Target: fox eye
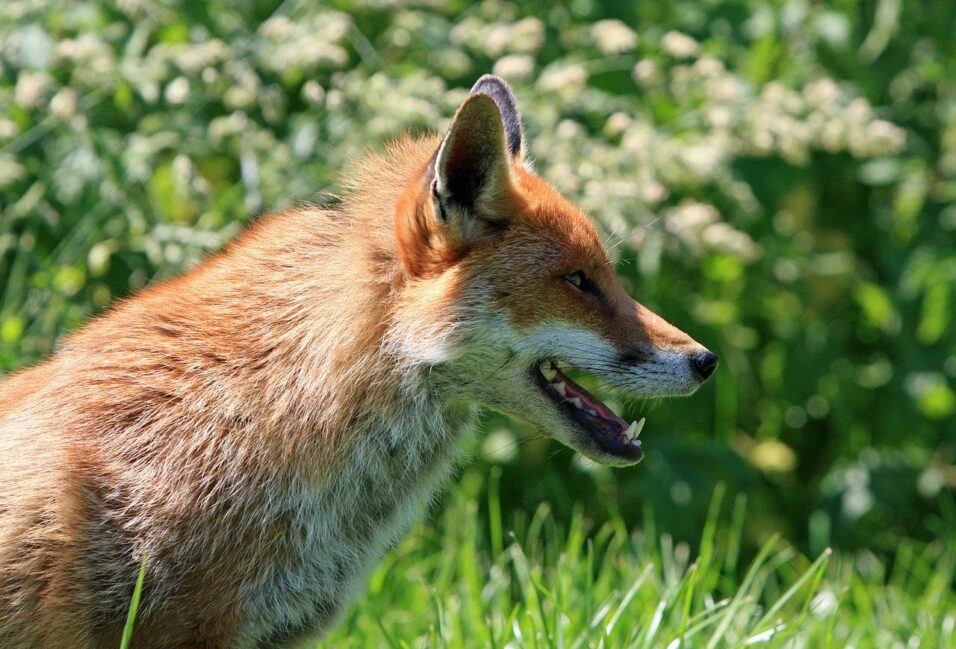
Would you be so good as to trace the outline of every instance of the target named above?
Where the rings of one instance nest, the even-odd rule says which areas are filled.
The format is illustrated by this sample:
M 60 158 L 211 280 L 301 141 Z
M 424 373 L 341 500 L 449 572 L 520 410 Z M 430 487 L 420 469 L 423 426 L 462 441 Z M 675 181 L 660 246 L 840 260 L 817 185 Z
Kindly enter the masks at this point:
M 571 273 L 565 276 L 565 280 L 584 293 L 596 296 L 600 296 L 600 291 L 596 284 L 582 271 L 578 270 Z

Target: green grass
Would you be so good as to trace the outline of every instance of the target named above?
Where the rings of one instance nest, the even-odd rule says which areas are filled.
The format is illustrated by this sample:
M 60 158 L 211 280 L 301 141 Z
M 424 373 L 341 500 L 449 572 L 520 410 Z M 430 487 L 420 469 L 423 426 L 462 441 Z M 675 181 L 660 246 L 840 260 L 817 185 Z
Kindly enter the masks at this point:
M 955 548 L 909 541 L 900 544 L 888 570 L 874 554 L 841 555 L 828 549 L 812 560 L 772 535 L 752 559 L 743 562 L 741 538 L 748 505 L 744 494 L 735 497 L 728 520 L 720 515 L 725 495 L 722 486 L 714 493 L 707 522 L 696 547 L 657 533 L 651 511 L 638 523 L 612 514 L 609 522 L 595 529 L 579 511 L 566 520 L 556 520 L 545 502 L 531 515 L 501 521 L 496 471 L 485 491 L 479 473 L 471 471 L 449 496 L 444 509 L 415 529 L 375 570 L 366 589 L 336 628 L 316 648 L 413 647 L 527 649 L 782 647 L 943 649 L 956 646 Z M 120 648 L 128 649 L 146 571 L 143 559 Z M 488 492 L 487 509 L 481 508 L 475 495 Z
M 826 550 L 817 558 L 807 558 L 775 536 L 768 539 L 754 558 L 744 560 L 740 538 L 747 507 L 744 496 L 736 497 L 729 521 L 720 515 L 723 490 L 714 493 L 709 519 L 696 548 L 656 533 L 651 512 L 641 521 L 626 521 L 613 514 L 609 523 L 594 529 L 580 513 L 556 521 L 545 502 L 533 514 L 497 522 L 496 490 L 492 484 L 489 508 L 480 508 L 474 497 L 480 479 L 470 474 L 431 523 L 419 526 L 375 571 L 365 592 L 320 647 L 477 647 L 547 649 L 671 647 L 894 647 L 953 647 L 956 606 L 952 548 L 907 542 L 899 547 L 891 571 L 869 554 L 839 555 Z
M 502 521 L 498 480 L 500 472 L 493 468 L 487 482 L 478 470 L 469 470 L 430 519 L 419 524 L 377 567 L 362 594 L 339 623 L 314 649 L 384 647 L 531 649 L 747 647 L 834 649 L 846 647 L 867 648 L 945 649 L 956 646 L 956 548 L 946 542 L 903 541 L 888 562 L 867 550 L 857 554 L 825 552 L 810 559 L 773 534 L 752 558 L 744 558 L 743 529 L 748 512 L 745 494 L 730 498 L 721 486 L 714 491 L 707 520 L 694 546 L 658 532 L 649 506 L 642 521 L 628 521 L 612 511 L 606 524 L 594 526 L 579 510 L 566 519 L 555 518 L 546 502 L 527 515 L 520 511 Z M 136 648 L 130 639 L 147 568 L 143 558 L 120 649 Z
M 139 572 L 132 597 L 129 610 L 121 639 L 120 649 L 130 649 L 131 643 L 132 635 L 139 606 L 146 572 L 147 558 L 145 553 L 142 558 Z

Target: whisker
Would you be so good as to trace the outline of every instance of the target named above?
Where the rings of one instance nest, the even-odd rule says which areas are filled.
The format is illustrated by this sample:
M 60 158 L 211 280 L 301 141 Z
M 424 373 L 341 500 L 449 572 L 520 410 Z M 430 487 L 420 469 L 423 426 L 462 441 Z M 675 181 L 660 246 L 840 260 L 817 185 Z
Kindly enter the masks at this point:
M 516 439 L 513 441 L 488 450 L 487 454 L 493 454 L 502 452 L 518 446 L 536 438 L 544 438 L 545 436 L 536 431 L 522 434 L 520 433 L 516 433 Z M 510 431 L 514 433 L 516 431 Z
M 549 461 L 560 454 L 565 451 L 569 451 L 572 449 L 562 444 L 556 445 L 556 446 L 554 451 L 547 456 Z
M 664 215 L 661 214 L 656 217 L 647 223 L 641 225 L 636 228 L 636 231 L 639 232 L 648 229 L 662 219 Z

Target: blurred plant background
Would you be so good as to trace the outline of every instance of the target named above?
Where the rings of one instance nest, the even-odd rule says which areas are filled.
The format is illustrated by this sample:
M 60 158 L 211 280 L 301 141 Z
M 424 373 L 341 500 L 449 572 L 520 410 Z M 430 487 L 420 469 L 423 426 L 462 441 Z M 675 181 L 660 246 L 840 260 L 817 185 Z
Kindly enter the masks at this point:
M 346 160 L 407 130 L 441 130 L 478 75 L 494 71 L 514 85 L 537 170 L 594 216 L 615 246 L 621 274 L 636 297 L 719 353 L 723 361 L 715 379 L 688 401 L 622 405 L 634 419 L 649 410 L 644 463 L 623 472 L 587 466 L 566 450 L 497 415 L 489 414 L 464 477 L 499 471 L 503 507 L 520 515 L 547 500 L 559 520 L 578 507 L 594 522 L 618 516 L 636 525 L 651 511 L 659 533 L 696 545 L 716 484 L 749 498 L 742 545 L 751 553 L 774 531 L 812 557 L 828 546 L 888 562 L 903 539 L 956 547 L 956 38 L 956 3 L 949 1 L 674 0 L 667 2 L 448 0 L 231 0 L 3 0 L 0 17 L 0 368 L 11 372 L 52 352 L 58 338 L 149 282 L 172 276 L 219 248 L 256 215 L 305 201 L 328 202 Z

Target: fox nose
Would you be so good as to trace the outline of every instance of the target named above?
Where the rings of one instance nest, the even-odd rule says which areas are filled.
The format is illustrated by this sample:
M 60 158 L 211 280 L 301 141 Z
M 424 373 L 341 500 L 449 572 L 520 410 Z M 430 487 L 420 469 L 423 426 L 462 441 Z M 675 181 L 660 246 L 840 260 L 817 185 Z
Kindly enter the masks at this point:
M 691 363 L 694 369 L 701 379 L 703 381 L 707 380 L 715 371 L 720 360 L 717 355 L 708 350 L 704 350 L 692 358 Z

